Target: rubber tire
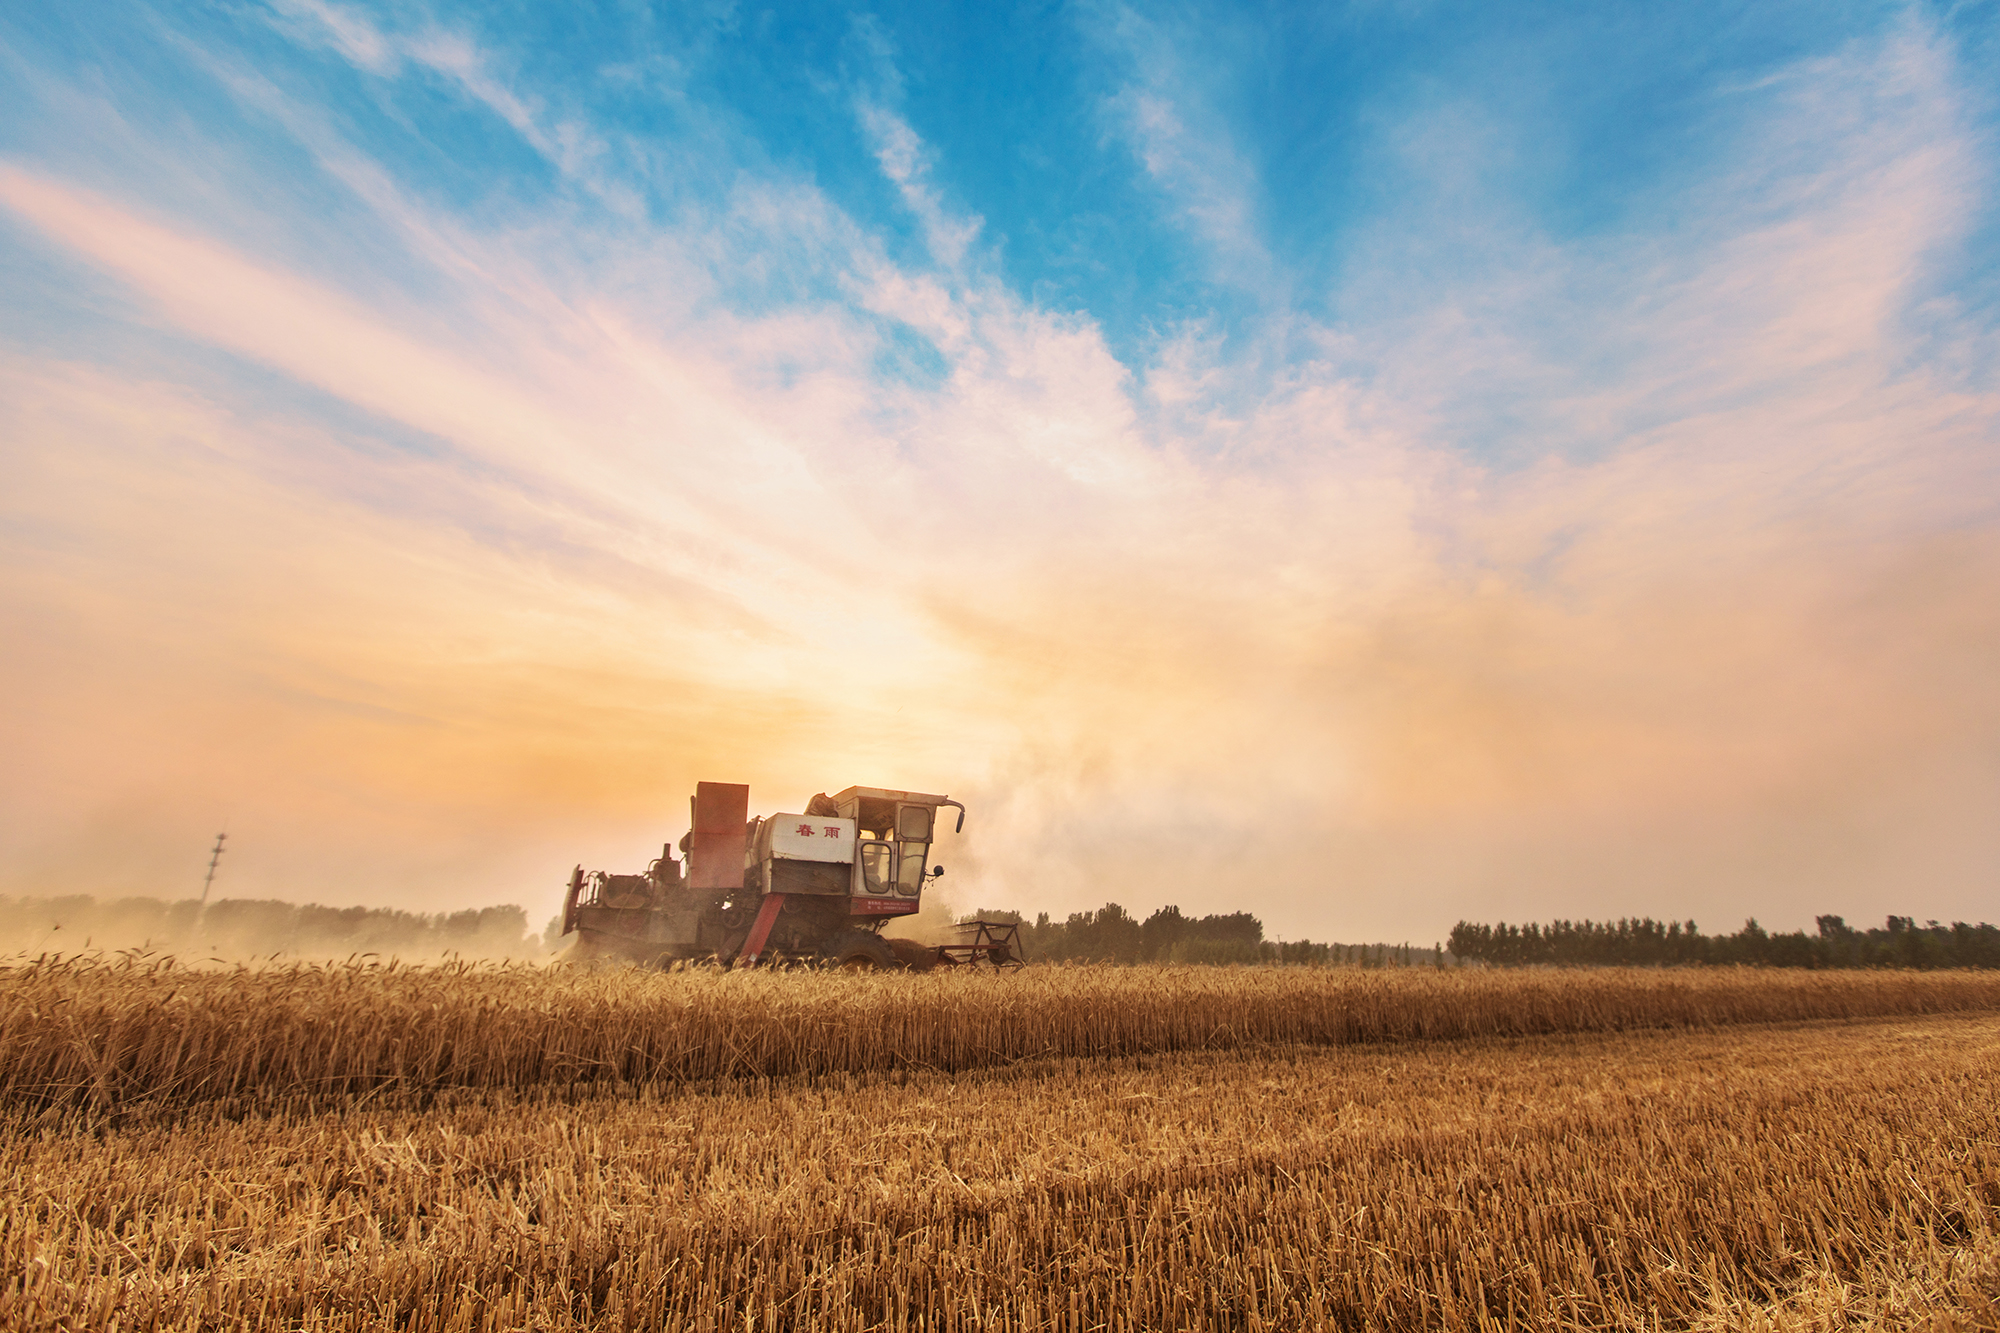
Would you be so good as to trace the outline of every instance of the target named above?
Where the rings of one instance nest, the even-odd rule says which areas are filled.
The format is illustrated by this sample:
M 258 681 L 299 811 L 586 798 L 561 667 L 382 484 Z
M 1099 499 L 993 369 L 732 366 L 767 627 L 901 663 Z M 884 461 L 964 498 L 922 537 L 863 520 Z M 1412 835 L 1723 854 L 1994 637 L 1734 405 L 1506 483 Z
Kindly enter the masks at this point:
M 864 931 L 850 931 L 831 942 L 826 957 L 828 965 L 845 971 L 898 970 L 901 965 L 889 943 L 876 933 Z
M 939 956 L 934 946 L 928 946 L 912 940 L 896 938 L 885 938 L 884 942 L 888 944 L 897 959 L 897 965 L 902 969 L 914 972 L 928 972 L 939 965 Z

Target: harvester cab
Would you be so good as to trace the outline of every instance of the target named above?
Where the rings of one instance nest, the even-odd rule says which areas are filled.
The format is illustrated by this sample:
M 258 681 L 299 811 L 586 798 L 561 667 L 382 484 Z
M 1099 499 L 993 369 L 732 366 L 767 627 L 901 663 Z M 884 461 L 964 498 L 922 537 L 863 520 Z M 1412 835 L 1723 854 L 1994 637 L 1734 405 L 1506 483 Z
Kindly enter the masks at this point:
M 669 847 L 642 876 L 573 871 L 565 901 L 562 931 L 580 937 L 571 956 L 653 962 L 709 958 L 728 964 L 750 965 L 762 961 L 807 961 L 854 968 L 917 968 L 983 962 L 1005 967 L 1019 963 L 1012 928 L 984 923 L 970 952 L 964 942 L 926 947 L 880 934 L 884 923 L 919 911 L 925 885 L 944 872 L 929 861 L 942 810 L 957 810 L 954 831 L 963 830 L 964 805 L 943 795 L 861 786 L 814 796 L 802 812 L 749 817 L 747 785 L 703 782 L 691 800 L 690 830 L 678 843 L 686 861 L 676 862 Z

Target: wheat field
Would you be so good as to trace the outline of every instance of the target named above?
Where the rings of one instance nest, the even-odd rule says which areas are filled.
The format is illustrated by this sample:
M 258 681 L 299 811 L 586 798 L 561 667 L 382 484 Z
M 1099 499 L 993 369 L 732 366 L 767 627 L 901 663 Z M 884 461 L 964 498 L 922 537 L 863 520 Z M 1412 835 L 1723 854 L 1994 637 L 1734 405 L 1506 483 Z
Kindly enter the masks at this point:
M 241 1109 L 302 1100 L 332 1106 L 389 1092 L 637 1086 L 912 1069 L 959 1072 L 1051 1056 L 1098 1058 L 1249 1047 L 1427 1041 L 2000 1009 L 2000 972 L 1778 972 L 1751 970 L 1449 971 L 1178 967 L 1048 967 L 1017 974 L 904 974 L 691 970 L 668 972 L 479 966 L 417 968 L 295 965 L 257 970 L 193 970 L 162 962 L 56 960 L 0 969 L 0 1105 L 93 1109 L 107 1114 L 214 1103 Z
M 791 1005 L 828 1007 L 825 1031 L 841 1031 L 853 1004 L 897 1031 L 899 1064 L 752 1074 L 756 1045 L 696 1081 L 613 1079 L 444 1085 L 417 1075 L 340 1095 L 140 1097 L 130 1089 L 64 1100 L 25 1080 L 0 1101 L 0 1156 L 9 1185 L 0 1219 L 0 1325 L 8 1328 L 969 1330 L 2000 1327 L 2000 1009 L 1976 978 L 1560 975 L 1471 980 L 1397 973 L 1298 978 L 1191 968 L 1148 977 L 1080 969 L 959 994 L 961 1021 L 995 1021 L 1017 1003 L 1144 1001 L 1193 1011 L 1233 994 L 1241 1022 L 1232 1033 L 1095 1018 L 1150 1051 L 1040 1053 L 925 1069 L 908 1056 L 939 1041 L 911 1012 L 946 998 L 933 978 L 642 978 L 528 978 L 534 1013 L 570 993 L 679 1002 L 737 1036 L 797 1030 Z M 1337 1044 L 1255 1035 L 1260 986 L 1291 997 L 1339 992 L 1392 1031 L 1351 1020 Z M 298 1034 L 290 1008 L 308 985 L 354 985 L 357 1023 L 368 993 L 355 973 L 304 981 L 298 973 L 233 978 L 240 990 L 290 986 L 267 1042 Z M 492 978 L 417 974 L 397 1003 L 469 986 L 464 1009 L 493 1008 Z M 4 1049 L 40 1049 L 14 998 Z M 1483 1036 L 1440 1032 L 1446 1014 L 1470 1024 L 1484 1002 Z M 89 1009 L 38 1014 L 87 1034 Z M 1083 1038 L 1078 1013 L 1043 1026 Z M 1755 1014 L 1816 1006 L 1878 1012 Z M 435 999 L 436 1022 L 473 1021 Z

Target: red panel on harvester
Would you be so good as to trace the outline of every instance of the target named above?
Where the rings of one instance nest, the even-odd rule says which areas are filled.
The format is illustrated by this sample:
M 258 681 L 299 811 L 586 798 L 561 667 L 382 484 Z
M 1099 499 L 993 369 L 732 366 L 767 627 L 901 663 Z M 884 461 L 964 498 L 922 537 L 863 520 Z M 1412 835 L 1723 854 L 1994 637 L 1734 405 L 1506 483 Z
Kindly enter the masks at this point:
M 744 880 L 749 787 L 745 784 L 699 782 L 692 803 L 692 826 L 688 852 L 688 887 L 692 889 L 740 889 Z

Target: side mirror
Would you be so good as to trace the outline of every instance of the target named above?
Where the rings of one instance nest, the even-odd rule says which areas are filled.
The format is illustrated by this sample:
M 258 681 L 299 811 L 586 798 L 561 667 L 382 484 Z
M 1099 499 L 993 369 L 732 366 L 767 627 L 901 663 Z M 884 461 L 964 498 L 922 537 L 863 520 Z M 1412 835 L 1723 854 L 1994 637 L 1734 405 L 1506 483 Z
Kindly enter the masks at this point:
M 940 876 L 944 873 L 944 868 L 941 864 L 933 868 L 932 873 L 933 877 Z

